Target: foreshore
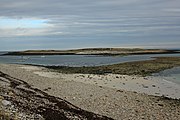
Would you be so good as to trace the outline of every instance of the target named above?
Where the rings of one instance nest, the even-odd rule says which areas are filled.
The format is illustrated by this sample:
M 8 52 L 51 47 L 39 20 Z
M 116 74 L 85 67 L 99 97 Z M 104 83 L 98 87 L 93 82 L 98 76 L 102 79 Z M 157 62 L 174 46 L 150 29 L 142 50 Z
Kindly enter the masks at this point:
M 175 67 L 179 67 L 180 65 L 180 57 L 156 57 L 152 60 L 148 60 L 140 61 L 129 62 L 114 64 L 110 65 L 94 66 L 73 67 L 65 66 L 43 66 L 45 67 L 58 72 L 62 73 L 66 73 L 73 74 L 71 73 L 86 74 L 97 74 L 101 75 L 110 74 L 130 75 L 143 76 L 148 76 L 154 73 L 157 73 L 161 71 Z
M 168 82 L 160 78 L 149 76 L 145 77 L 139 76 L 126 75 L 110 74 L 103 75 L 85 74 L 69 74 L 59 73 L 46 68 L 28 65 L 4 64 L 0 64 L 0 71 L 12 77 L 13 78 L 17 78 L 29 84 L 32 88 L 36 88 L 48 94 L 48 95 L 57 97 L 67 101 L 80 108 L 93 113 L 100 115 L 106 116 L 110 118 L 127 120 L 130 119 L 167 119 L 180 120 L 180 92 L 180 86 L 174 83 Z M 1 83 L 3 79 L 1 77 Z M 3 84 L 0 85 L 3 87 Z

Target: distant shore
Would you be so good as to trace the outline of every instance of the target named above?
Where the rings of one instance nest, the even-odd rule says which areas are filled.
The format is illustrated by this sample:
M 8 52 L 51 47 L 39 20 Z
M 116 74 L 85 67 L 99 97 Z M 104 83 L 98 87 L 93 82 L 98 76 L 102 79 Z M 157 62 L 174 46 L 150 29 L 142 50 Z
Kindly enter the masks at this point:
M 150 54 L 171 54 L 180 53 L 180 51 L 178 50 L 173 50 L 157 49 L 148 49 L 132 48 L 133 49 L 127 48 L 86 48 L 88 49 L 83 49 L 67 50 L 29 50 L 25 51 L 9 52 L 2 55 L 102 55 L 106 56 L 123 55 L 133 55 Z

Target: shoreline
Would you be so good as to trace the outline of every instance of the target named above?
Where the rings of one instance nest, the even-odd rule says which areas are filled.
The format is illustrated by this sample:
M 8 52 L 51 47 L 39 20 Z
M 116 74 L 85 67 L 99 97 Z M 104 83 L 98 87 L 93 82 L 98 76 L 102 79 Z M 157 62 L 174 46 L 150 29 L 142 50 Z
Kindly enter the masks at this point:
M 130 118 L 143 119 L 155 118 L 157 119 L 168 118 L 178 120 L 180 117 L 177 113 L 179 113 L 180 107 L 180 99 L 176 99 L 168 98 L 168 96 L 162 95 L 157 96 L 151 95 L 147 95 L 147 93 L 139 93 L 135 91 L 134 92 L 129 90 L 123 89 L 122 86 L 129 87 L 130 83 L 133 87 L 137 81 L 145 86 L 141 86 L 141 88 L 147 90 L 151 90 L 155 88 L 158 88 L 158 84 L 155 84 L 155 87 L 153 87 L 154 83 L 158 82 L 160 80 L 155 80 L 153 83 L 153 79 L 135 76 L 119 75 L 112 74 L 106 75 L 74 74 L 65 74 L 61 73 L 53 72 L 47 68 L 27 65 L 7 64 L 0 64 L 0 71 L 4 72 L 14 78 L 17 78 L 26 82 L 33 88 L 36 88 L 52 96 L 58 97 L 63 99 L 82 109 L 101 115 L 109 117 L 115 119 L 132 119 Z M 121 81 L 120 88 L 116 89 L 110 84 L 113 81 Z M 167 90 L 170 91 L 176 87 L 173 86 Z M 168 82 L 168 84 L 162 84 L 163 86 L 170 87 Z M 106 77 L 109 81 L 107 83 Z M 107 84 L 104 84 L 105 82 L 106 80 Z M 109 87 L 109 84 L 113 87 Z M 148 84 L 150 86 L 147 88 Z M 125 85 L 122 84 L 125 82 Z M 161 86 L 159 86 L 161 90 Z M 95 83 L 98 82 L 98 84 Z
M 120 63 L 108 65 L 96 66 L 88 66 L 78 67 L 60 66 L 42 66 L 52 70 L 62 73 L 67 73 L 72 74 L 70 73 L 77 74 L 75 73 L 82 74 L 96 74 L 100 75 L 111 74 L 132 75 L 143 76 L 145 77 L 146 76 L 152 75 L 153 73 L 157 73 L 161 71 L 175 67 L 179 67 L 180 65 L 180 57 L 152 57 L 156 59 L 148 60 L 139 61 Z
M 31 65 L 13 64 L 15 65 L 24 66 L 19 68 L 26 70 L 24 71 L 32 71 L 34 75 L 35 74 L 41 77 L 44 77 L 52 79 L 54 78 L 57 79 L 62 79 L 65 81 L 72 81 L 79 82 L 87 84 L 95 85 L 101 87 L 106 87 L 119 90 L 123 90 L 135 92 L 140 93 L 144 93 L 148 95 L 161 96 L 176 99 L 180 99 L 180 93 L 177 91 L 180 91 L 180 84 L 164 79 L 164 77 L 158 76 L 151 76 L 127 75 L 113 74 L 109 73 L 105 74 L 97 74 L 69 73 L 62 73 L 58 71 L 52 69 L 47 68 L 47 66 Z
M 162 96 L 175 99 L 180 99 L 180 93 L 177 91 L 180 91 L 180 84 L 177 84 L 171 81 L 165 80 L 165 79 L 161 77 L 147 76 L 146 77 L 138 76 L 123 75 L 115 74 L 100 75 L 86 74 L 65 74 L 52 71 L 35 71 L 34 74 L 36 74 L 42 77 L 46 77 L 51 79 L 54 78 L 58 79 L 62 79 L 65 81 L 72 81 L 79 82 L 87 84 L 89 84 L 101 87 L 106 87 L 118 90 L 123 90 L 135 92 L 140 93 L 144 93 L 150 95 L 158 96 Z M 30 69 L 27 67 L 23 67 L 23 69 L 28 70 Z

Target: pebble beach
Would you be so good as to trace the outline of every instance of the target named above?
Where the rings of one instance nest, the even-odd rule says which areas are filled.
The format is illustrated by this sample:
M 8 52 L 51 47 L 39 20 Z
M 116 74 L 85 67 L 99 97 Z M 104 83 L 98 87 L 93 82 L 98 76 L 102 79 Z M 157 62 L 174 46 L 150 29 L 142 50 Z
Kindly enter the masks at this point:
M 125 76 L 127 75 L 115 75 L 111 74 L 105 75 L 79 74 L 64 74 L 51 71 L 46 68 L 26 65 L 6 64 L 0 64 L 0 71 L 7 74 L 11 76 L 22 80 L 26 82 L 34 88 L 37 88 L 41 90 L 50 95 L 62 98 L 63 99 L 82 109 L 117 120 L 136 119 L 134 120 L 149 119 L 155 119 L 160 120 L 164 119 L 173 120 L 180 120 L 180 107 L 178 98 L 180 98 L 180 94 L 179 92 L 180 88 L 179 85 L 159 79 L 151 77 Z M 1 83 L 1 87 L 3 86 Z

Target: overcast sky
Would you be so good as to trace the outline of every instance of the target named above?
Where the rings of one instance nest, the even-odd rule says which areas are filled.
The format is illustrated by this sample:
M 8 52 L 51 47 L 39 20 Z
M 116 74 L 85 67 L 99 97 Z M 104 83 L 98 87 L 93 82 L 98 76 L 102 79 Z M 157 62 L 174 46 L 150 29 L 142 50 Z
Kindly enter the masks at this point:
M 180 48 L 180 0 L 28 0 L 0 0 L 0 50 L 15 50 L 38 49 L 70 49 L 74 48 L 97 47 L 133 47 L 156 48 Z

